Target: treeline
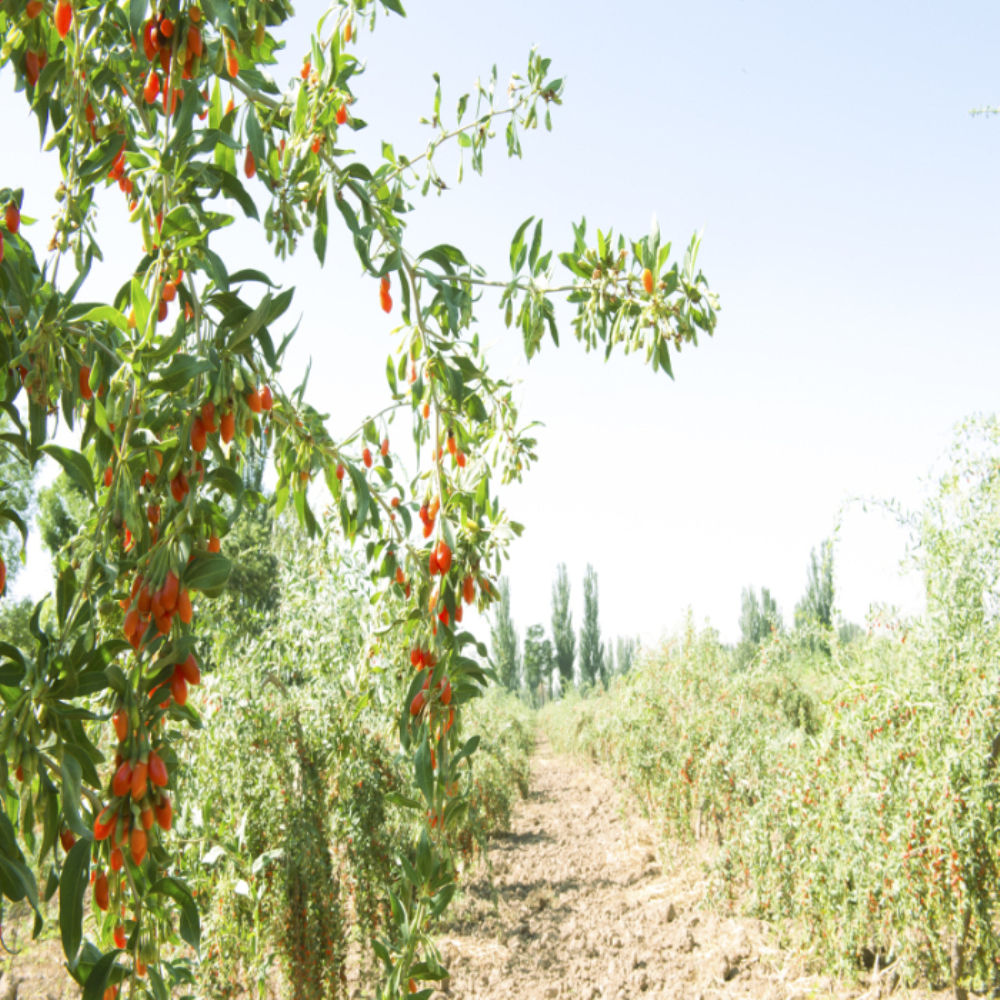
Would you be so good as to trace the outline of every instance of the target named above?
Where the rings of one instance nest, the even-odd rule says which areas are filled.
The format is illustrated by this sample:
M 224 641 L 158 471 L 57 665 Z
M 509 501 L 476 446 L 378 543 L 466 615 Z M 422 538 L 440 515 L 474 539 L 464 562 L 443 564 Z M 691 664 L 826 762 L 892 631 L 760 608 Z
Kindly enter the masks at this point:
M 835 631 L 840 645 L 846 645 L 862 635 L 864 630 L 856 624 L 840 620 L 836 614 L 834 576 L 834 548 L 832 539 L 826 539 L 810 553 L 805 593 L 795 607 L 793 620 L 799 643 L 811 651 L 830 656 L 830 635 Z M 732 650 L 737 665 L 747 667 L 758 654 L 766 640 L 786 632 L 784 620 L 776 602 L 768 588 L 762 586 L 759 594 L 753 586 L 742 589 L 740 624 L 740 640 Z
M 571 585 L 565 564 L 559 564 L 552 587 L 550 633 L 541 622 L 528 626 L 522 641 L 511 615 L 510 584 L 506 577 L 500 580 L 500 600 L 496 606 L 491 629 L 492 659 L 502 686 L 525 697 L 530 703 L 537 706 L 573 688 L 584 690 L 600 685 L 607 688 L 613 676 L 627 674 L 633 665 L 639 646 L 638 638 L 624 637 L 603 641 L 599 618 L 599 585 L 597 572 L 588 564 L 583 581 L 584 613 L 579 633 L 574 631 L 571 608 Z

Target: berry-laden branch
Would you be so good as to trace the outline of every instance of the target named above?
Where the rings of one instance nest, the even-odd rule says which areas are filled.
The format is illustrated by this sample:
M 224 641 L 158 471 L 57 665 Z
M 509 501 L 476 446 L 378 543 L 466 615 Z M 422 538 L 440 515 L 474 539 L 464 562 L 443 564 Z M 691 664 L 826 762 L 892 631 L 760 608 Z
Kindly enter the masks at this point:
M 525 75 L 512 77 L 507 108 L 496 107 L 496 78 L 476 89 L 476 114 L 466 121 L 469 96 L 460 99 L 454 128 L 441 122 L 440 80 L 430 123 L 436 132 L 423 153 L 405 158 L 386 143 L 380 164 L 366 165 L 349 152 L 365 67 L 349 50 L 355 23 L 375 28 L 376 12 L 402 14 L 397 0 L 339 2 L 335 31 L 314 40 L 299 73 L 283 91 L 266 75 L 281 44 L 275 36 L 293 14 L 285 0 L 126 2 L 60 0 L 51 14 L 35 0 L 0 5 L 0 68 L 27 102 L 63 169 L 52 266 L 42 269 L 20 226 L 20 211 L 36 193 L 1 189 L 0 286 L 7 306 L 0 341 L 4 409 L 16 428 L 5 440 L 35 464 L 49 455 L 90 503 L 90 517 L 58 561 L 50 618 L 35 614 L 31 650 L 1 643 L 0 782 L 23 816 L 45 816 L 46 831 L 33 862 L 42 867 L 61 841 L 68 866 L 94 864 L 97 909 L 131 914 L 127 953 L 108 960 L 122 937 L 109 919 L 96 927 L 104 959 L 79 952 L 81 925 L 70 918 L 62 929 L 69 967 L 93 997 L 129 981 L 133 993 L 151 963 L 175 986 L 173 966 L 159 961 L 163 947 L 199 943 L 198 908 L 174 862 L 173 801 L 185 790 L 176 763 L 180 728 L 203 722 L 189 691 L 201 681 L 198 609 L 223 592 L 232 567 L 222 545 L 243 510 L 264 501 L 243 480 L 248 456 L 264 452 L 277 470 L 274 516 L 289 507 L 311 537 L 336 529 L 347 544 L 361 542 L 370 593 L 390 607 L 413 669 L 402 697 L 392 688 L 401 743 L 421 799 L 413 800 L 416 866 L 401 859 L 392 882 L 380 887 L 391 915 L 374 947 L 383 965 L 382 997 L 407 993 L 412 981 L 443 976 L 430 934 L 456 888 L 450 846 L 468 811 L 458 783 L 475 741 L 461 742 L 463 704 L 482 693 L 491 675 L 484 646 L 462 627 L 465 607 L 489 608 L 510 543 L 522 531 L 493 494 L 494 481 L 519 480 L 536 458 L 530 426 L 522 426 L 508 383 L 491 375 L 476 332 L 482 288 L 497 288 L 506 324 L 519 326 L 530 359 L 548 332 L 557 344 L 556 298 L 566 296 L 575 335 L 589 348 L 642 350 L 653 367 L 672 372 L 669 350 L 715 329 L 717 303 L 696 265 L 697 239 L 674 265 L 657 229 L 637 242 L 599 232 L 591 245 L 581 224 L 566 252 L 543 251 L 542 223 L 529 218 L 513 236 L 509 279 L 492 278 L 450 243 L 415 252 L 407 243 L 408 191 L 444 187 L 433 160 L 451 142 L 482 172 L 485 149 L 502 120 L 508 156 L 521 155 L 520 134 L 562 101 L 563 84 L 534 50 Z M 334 436 L 302 386 L 286 392 L 278 379 L 291 334 L 284 320 L 295 292 L 219 256 L 217 234 L 234 222 L 235 205 L 248 233 L 260 226 L 280 257 L 293 252 L 308 229 L 322 263 L 333 226 L 349 238 L 386 314 L 398 309 L 400 343 L 385 365 L 391 401 L 346 437 Z M 117 184 L 136 239 L 113 302 L 81 300 L 91 260 L 101 255 L 93 189 Z M 417 475 L 405 482 L 388 431 L 409 410 Z M 321 476 L 332 501 L 329 519 L 314 515 L 312 482 Z M 6 858 L 26 887 L 35 885 L 25 854 L 20 846 Z M 77 274 L 67 288 L 56 278 L 59 262 L 70 247 Z M 249 186 L 270 199 L 263 220 Z M 571 278 L 553 282 L 556 258 Z M 103 738 L 110 759 L 95 764 Z

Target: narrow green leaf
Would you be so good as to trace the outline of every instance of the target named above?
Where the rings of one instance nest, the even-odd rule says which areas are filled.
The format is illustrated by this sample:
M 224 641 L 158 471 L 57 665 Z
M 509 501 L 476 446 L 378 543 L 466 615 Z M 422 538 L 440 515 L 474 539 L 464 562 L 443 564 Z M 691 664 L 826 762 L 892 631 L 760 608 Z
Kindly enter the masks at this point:
M 111 979 L 117 958 L 121 952 L 116 948 L 101 957 L 89 972 L 83 991 L 82 1000 L 102 1000 Z
M 200 944 L 200 917 L 197 905 L 186 884 L 173 877 L 164 877 L 157 882 L 149 889 L 149 894 L 161 894 L 173 899 L 180 907 L 179 931 L 182 939 L 197 950 Z
M 80 814 L 82 771 L 80 763 L 71 755 L 65 753 L 61 765 L 63 778 L 62 785 L 62 798 L 64 815 L 68 826 L 79 837 L 89 837 L 89 831 Z
M 89 883 L 90 860 L 92 843 L 88 836 L 76 842 L 66 856 L 60 881 L 60 927 L 63 950 L 71 970 L 75 969 L 83 933 L 84 896 Z
M 51 456 L 60 464 L 68 476 L 83 492 L 89 496 L 92 502 L 96 502 L 93 471 L 89 461 L 80 453 L 71 449 L 53 444 L 43 445 L 39 450 Z

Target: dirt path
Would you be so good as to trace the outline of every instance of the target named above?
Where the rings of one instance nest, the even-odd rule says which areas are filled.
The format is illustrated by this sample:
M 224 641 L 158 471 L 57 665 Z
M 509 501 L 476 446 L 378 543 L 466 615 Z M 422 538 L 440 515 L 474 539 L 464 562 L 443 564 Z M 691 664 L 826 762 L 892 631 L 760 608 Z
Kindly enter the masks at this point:
M 661 864 L 652 827 L 626 806 L 608 778 L 583 762 L 555 754 L 543 735 L 532 762 L 532 792 L 516 811 L 510 835 L 491 843 L 489 854 L 495 875 L 492 887 L 485 869 L 469 883 L 451 924 L 439 943 L 452 976 L 445 993 L 454 1000 L 576 997 L 610 1000 L 647 996 L 710 1000 L 715 997 L 751 997 L 766 1000 L 805 1000 L 837 989 L 827 977 L 805 977 L 782 956 L 766 926 L 755 921 L 721 918 L 698 907 L 705 894 L 705 878 L 697 864 Z

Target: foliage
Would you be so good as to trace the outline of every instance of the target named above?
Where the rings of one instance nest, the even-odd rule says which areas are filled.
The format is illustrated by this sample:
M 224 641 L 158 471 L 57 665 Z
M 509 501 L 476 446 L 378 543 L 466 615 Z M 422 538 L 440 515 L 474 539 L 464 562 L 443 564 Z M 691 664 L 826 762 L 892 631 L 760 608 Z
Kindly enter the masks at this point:
M 26 531 L 22 534 L 19 529 L 25 525 L 23 519 L 20 526 L 10 515 L 25 518 L 30 514 L 34 501 L 34 473 L 31 466 L 19 453 L 0 437 L 0 561 L 6 568 L 7 587 L 15 579 L 21 564 L 19 554 L 26 543 Z M 4 411 L 0 408 L 0 434 L 11 433 L 12 422 Z M 5 586 L 0 583 L 0 597 L 5 592 Z
M 597 575 L 592 566 L 588 564 L 583 583 L 584 609 L 579 641 L 580 667 L 580 682 L 582 687 L 591 686 L 601 683 L 607 686 L 608 676 L 604 645 L 602 641 L 599 620 L 599 596 Z
M 625 675 L 631 670 L 636 658 L 640 644 L 638 638 L 622 637 L 618 637 L 616 643 L 617 658 L 616 667 L 617 674 Z
M 392 666 L 399 659 L 380 643 L 381 614 L 364 600 L 363 575 L 347 553 L 309 549 L 297 530 L 284 526 L 274 540 L 282 597 L 263 638 L 244 632 L 213 639 L 222 652 L 208 685 L 212 724 L 189 745 L 187 797 L 179 823 L 190 843 L 184 859 L 200 896 L 214 900 L 204 926 L 204 957 L 197 969 L 197 985 L 206 995 L 223 996 L 245 983 L 269 984 L 278 970 L 288 996 L 305 999 L 346 996 L 346 952 L 352 941 L 368 942 L 385 932 L 385 908 L 390 892 L 401 893 L 396 859 L 417 865 L 415 846 L 425 822 L 404 804 L 421 793 L 395 747 L 392 691 L 401 681 Z M 468 813 L 449 835 L 446 848 L 466 867 L 489 835 L 508 826 L 513 801 L 527 790 L 527 757 L 532 742 L 530 718 L 516 700 L 495 692 L 469 710 L 465 731 L 479 739 L 474 765 L 463 771 L 458 783 L 467 785 Z M 364 677 L 356 669 L 366 659 L 373 669 Z M 375 970 L 365 961 L 368 979 Z
M 0 605 L 0 636 L 3 636 L 3 641 L 17 647 L 21 647 L 29 645 L 34 641 L 30 629 L 30 622 L 35 606 L 33 601 L 29 597 L 18 600 L 7 598 Z
M 511 617 L 509 578 L 503 577 L 499 582 L 499 599 L 494 608 L 491 635 L 492 654 L 494 666 L 501 686 L 510 691 L 516 691 L 520 682 L 521 664 L 518 633 Z
M 924 619 L 912 623 L 879 611 L 868 635 L 842 648 L 832 632 L 824 670 L 803 690 L 802 649 L 798 636 L 774 635 L 748 670 L 738 669 L 712 633 L 689 629 L 614 685 L 611 696 L 547 708 L 544 720 L 558 746 L 589 752 L 618 772 L 667 833 L 684 837 L 711 834 L 720 844 L 715 873 L 718 898 L 785 925 L 817 958 L 846 973 L 876 962 L 910 984 L 922 979 L 934 987 L 986 990 L 995 982 L 1000 920 L 1000 846 L 997 718 L 1000 714 L 1000 619 L 995 612 L 1000 579 L 1000 423 L 990 417 L 961 426 L 936 494 L 911 522 L 916 531 L 913 554 L 924 572 L 928 598 Z
M 572 613 L 570 609 L 571 586 L 565 564 L 560 564 L 557 568 L 557 575 L 552 588 L 552 600 L 551 627 L 561 689 L 564 693 L 573 686 L 576 651 L 576 637 L 572 621 Z
M 822 633 L 832 629 L 835 597 L 834 590 L 833 543 L 832 539 L 827 539 L 822 542 L 818 554 L 815 549 L 811 551 L 808 571 L 806 592 L 795 608 L 795 618 L 796 626 L 805 631 L 817 629 L 819 634 L 810 634 L 809 639 L 810 647 L 829 652 L 829 642 Z
M 544 701 L 545 686 L 549 681 L 555 664 L 551 640 L 545 637 L 544 625 L 535 624 L 528 627 L 525 635 L 523 657 L 523 672 L 530 703 L 536 706 Z
M 89 517 L 89 504 L 85 491 L 61 471 L 52 482 L 39 491 L 37 525 L 42 543 L 52 556 L 56 556 L 69 546 Z
M 400 677 L 391 705 L 406 766 L 420 790 L 422 826 L 414 866 L 399 862 L 385 930 L 376 943 L 382 997 L 406 994 L 410 982 L 439 979 L 428 929 L 454 892 L 455 867 L 447 843 L 469 812 L 467 797 L 448 795 L 474 747 L 459 743 L 464 710 L 486 687 L 485 648 L 460 626 L 464 606 L 490 607 L 510 542 L 521 532 L 495 496 L 496 485 L 521 479 L 536 457 L 507 382 L 490 375 L 477 332 L 484 289 L 495 289 L 506 325 L 517 324 L 529 360 L 548 334 L 558 344 L 555 301 L 566 296 L 574 335 L 590 350 L 636 352 L 672 376 L 671 350 L 715 329 L 717 303 L 697 267 L 698 239 L 674 263 L 656 225 L 639 241 L 578 225 L 561 253 L 545 248 L 542 221 L 529 218 L 516 230 L 509 251 L 510 273 L 491 278 L 453 245 L 413 246 L 413 190 L 442 190 L 439 148 L 453 142 L 481 174 L 487 147 L 499 131 L 509 156 L 521 155 L 520 131 L 550 120 L 564 87 L 538 52 L 504 89 L 495 79 L 460 98 L 454 119 L 442 111 L 438 86 L 426 150 L 406 153 L 385 141 L 380 163 L 362 163 L 351 150 L 365 63 L 350 51 L 379 15 L 403 15 L 398 0 L 336 1 L 318 24 L 301 71 L 282 89 L 268 74 L 293 7 L 285 0 L 211 0 L 202 7 L 178 0 L 153 8 L 146 0 L 60 0 L 53 10 L 13 0 L 0 6 L 0 73 L 23 99 L 62 172 L 53 236 L 46 252 L 27 238 L 33 192 L 0 188 L 2 409 L 14 428 L 3 440 L 34 467 L 48 454 L 89 500 L 80 531 L 61 553 L 48 614 L 26 647 L 0 646 L 0 781 L 9 802 L 0 839 L 6 897 L 36 904 L 37 888 L 25 850 L 44 867 L 63 829 L 74 838 L 59 885 L 62 939 L 68 967 L 90 1000 L 127 981 L 132 995 L 159 995 L 186 982 L 183 963 L 162 957 L 200 942 L 200 918 L 171 835 L 172 798 L 183 799 L 185 771 L 172 767 L 187 728 L 203 724 L 194 687 L 208 601 L 222 596 L 233 565 L 221 549 L 242 514 L 263 501 L 245 470 L 247 460 L 267 450 L 276 470 L 275 517 L 289 509 L 312 538 L 334 530 L 363 554 L 366 598 L 380 606 Z M 308 229 L 321 262 L 332 230 L 350 239 L 382 310 L 401 317 L 395 352 L 386 361 L 389 402 L 338 441 L 304 391 L 281 384 L 293 294 L 256 269 L 233 270 L 216 251 L 238 208 L 244 230 L 286 257 Z M 86 301 L 83 292 L 93 260 L 104 260 L 94 191 L 117 183 L 134 229 L 134 243 L 113 248 L 123 284 L 111 302 Z M 82 942 L 82 892 L 93 863 L 99 913 L 94 942 Z M 388 434 L 397 420 L 416 451 L 416 477 L 403 479 Z M 316 518 L 314 480 L 325 485 L 335 519 Z M 25 532 L 24 510 L 0 498 L 0 519 Z M 312 649 L 302 639 L 287 672 L 305 672 Z M 382 69 L 387 94 L 408 84 L 391 65 Z M 128 930 L 126 948 L 112 947 L 120 913 Z M 374 669 L 361 658 L 350 674 L 358 680 Z M 262 220 L 251 190 L 268 202 Z M 334 982 L 335 965 L 319 981 Z
M 743 589 L 740 622 L 741 638 L 737 648 L 737 661 L 744 666 L 757 654 L 761 645 L 770 635 L 773 630 L 782 631 L 782 619 L 776 603 L 767 588 L 762 587 L 759 600 L 755 589 L 751 587 Z

